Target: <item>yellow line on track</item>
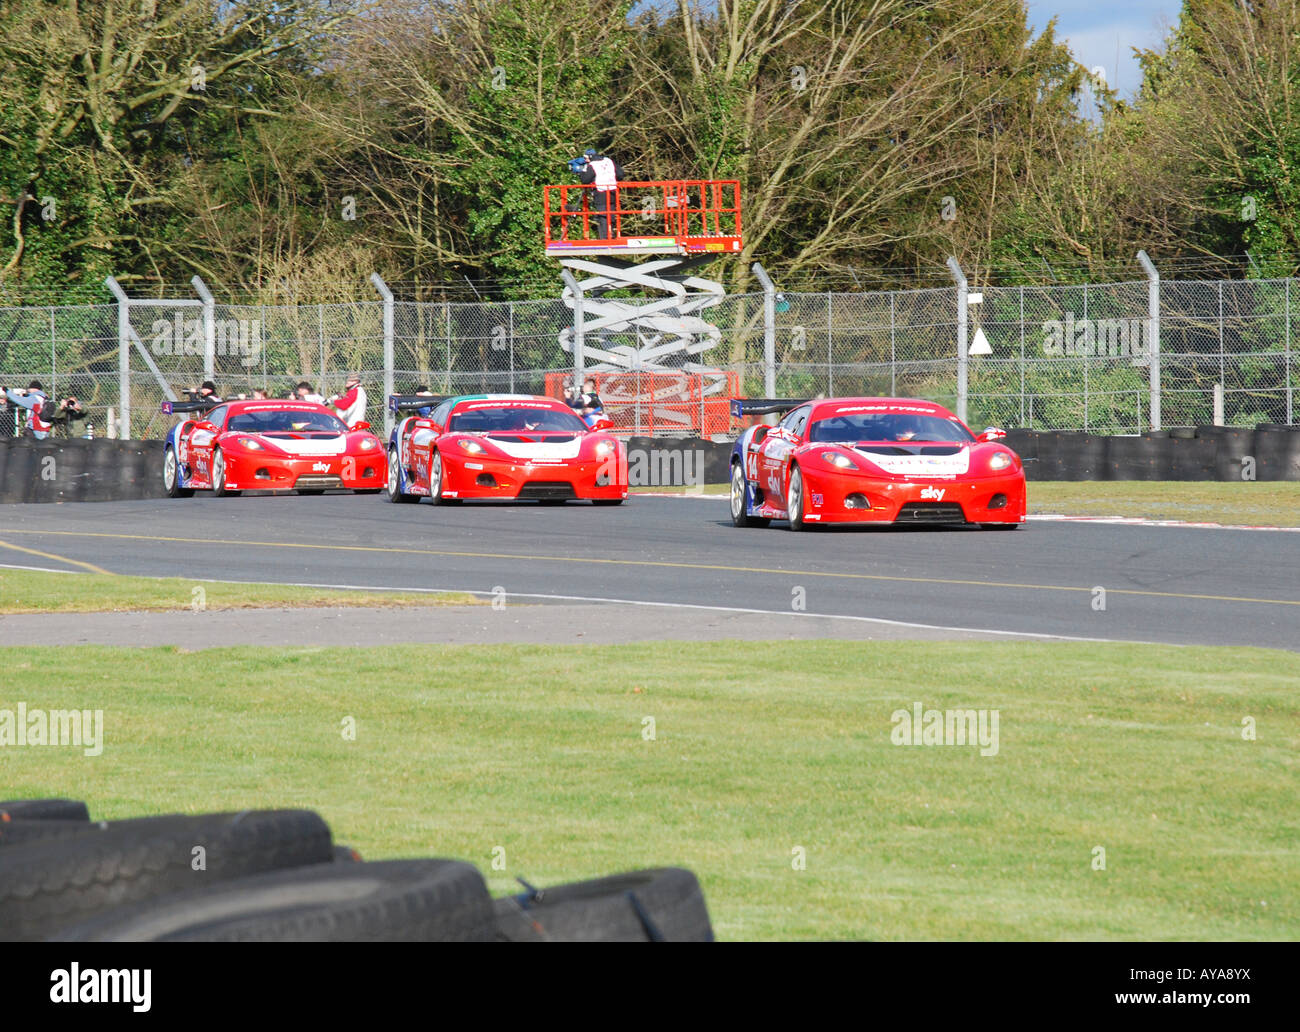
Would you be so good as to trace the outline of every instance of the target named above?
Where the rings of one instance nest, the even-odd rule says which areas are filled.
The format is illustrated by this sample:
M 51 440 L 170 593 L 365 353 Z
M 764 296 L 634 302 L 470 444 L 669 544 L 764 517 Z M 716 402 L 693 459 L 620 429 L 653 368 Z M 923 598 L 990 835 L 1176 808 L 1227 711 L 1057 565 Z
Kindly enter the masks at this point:
M 20 546 L 0 540 L 0 546 L 19 552 L 79 567 L 93 573 L 111 575 L 108 571 L 92 564 L 41 551 Z
M 1092 587 L 871 574 L 848 572 L 813 571 L 665 561 L 459 551 L 301 542 L 273 542 L 246 540 L 204 539 L 95 532 L 0 529 L 0 533 L 76 537 L 170 543 L 370 553 L 386 553 L 448 557 L 644 567 L 867 581 L 1091 593 Z M 1106 588 L 1108 594 L 1189 600 L 1202 600 L 1300 607 L 1300 600 L 1228 596 L 1116 588 Z M 96 572 L 106 572 L 82 563 Z

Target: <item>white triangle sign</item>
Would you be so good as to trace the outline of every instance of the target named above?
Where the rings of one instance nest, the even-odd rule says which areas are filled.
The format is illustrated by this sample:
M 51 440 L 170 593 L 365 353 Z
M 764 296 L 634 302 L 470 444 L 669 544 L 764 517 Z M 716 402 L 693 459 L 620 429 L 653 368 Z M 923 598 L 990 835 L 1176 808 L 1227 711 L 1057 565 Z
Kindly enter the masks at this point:
M 977 328 L 972 342 L 969 348 L 968 354 L 973 356 L 992 355 L 992 350 L 987 338 L 981 327 Z

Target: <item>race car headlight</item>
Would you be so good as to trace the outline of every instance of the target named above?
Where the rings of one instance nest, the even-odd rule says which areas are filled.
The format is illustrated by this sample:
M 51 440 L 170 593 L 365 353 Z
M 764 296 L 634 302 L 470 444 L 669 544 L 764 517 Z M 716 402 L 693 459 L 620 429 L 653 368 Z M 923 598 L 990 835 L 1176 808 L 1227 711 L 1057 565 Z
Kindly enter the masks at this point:
M 264 450 L 264 446 L 259 442 L 251 438 L 240 438 L 239 442 L 242 446 L 251 450 Z
M 373 438 L 363 438 L 359 444 L 359 449 L 368 451 L 374 449 L 378 446 L 378 442 Z
M 458 442 L 462 449 L 472 454 L 481 454 L 484 450 L 483 446 L 478 442 L 473 440 L 462 440 Z
M 991 470 L 998 471 L 1009 468 L 1013 463 L 1012 456 L 1006 452 L 999 452 L 992 456 L 989 462 L 989 467 Z
M 595 446 L 595 454 L 602 457 L 607 456 L 614 452 L 616 446 L 613 441 L 601 440 Z
M 821 458 L 826 462 L 838 468 L 845 469 L 859 469 L 859 467 L 847 456 L 842 453 L 828 451 L 821 453 Z

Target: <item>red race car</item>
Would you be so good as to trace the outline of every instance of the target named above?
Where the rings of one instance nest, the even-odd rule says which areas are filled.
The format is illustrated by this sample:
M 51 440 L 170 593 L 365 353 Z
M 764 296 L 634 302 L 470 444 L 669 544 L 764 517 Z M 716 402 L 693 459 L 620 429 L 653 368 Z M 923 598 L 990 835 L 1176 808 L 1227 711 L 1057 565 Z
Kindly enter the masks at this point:
M 381 441 L 363 421 L 350 428 L 325 406 L 310 402 L 283 400 L 243 400 L 212 405 L 201 401 L 162 403 L 164 413 L 196 413 L 198 418 L 186 418 L 171 429 L 166 438 L 163 471 L 163 486 L 169 497 L 184 497 L 208 488 L 217 496 L 238 495 L 244 490 L 296 490 L 301 494 L 319 494 L 330 488 L 348 488 L 364 493 L 378 493 L 387 481 L 386 457 Z
M 388 404 L 397 416 L 414 411 L 396 424 L 389 442 L 387 491 L 392 502 L 416 502 L 427 495 L 437 504 L 473 499 L 533 499 L 556 504 L 571 499 L 589 499 L 596 505 L 620 505 L 628 493 L 627 449 L 608 430 L 612 423 L 600 419 L 590 428 L 566 403 L 551 397 L 507 394 L 481 394 L 446 398 L 417 395 L 393 395 Z
M 950 411 L 924 400 L 889 398 L 844 398 L 802 402 L 771 399 L 732 402 L 733 416 L 786 413 L 777 426 L 760 424 L 747 428 L 734 447 L 731 459 L 731 516 L 735 526 L 766 526 L 771 519 L 786 520 L 794 531 L 819 523 L 976 523 L 988 529 L 1014 530 L 1025 520 L 1026 480 L 1019 456 L 999 441 L 1006 434 L 991 428 L 977 436 Z

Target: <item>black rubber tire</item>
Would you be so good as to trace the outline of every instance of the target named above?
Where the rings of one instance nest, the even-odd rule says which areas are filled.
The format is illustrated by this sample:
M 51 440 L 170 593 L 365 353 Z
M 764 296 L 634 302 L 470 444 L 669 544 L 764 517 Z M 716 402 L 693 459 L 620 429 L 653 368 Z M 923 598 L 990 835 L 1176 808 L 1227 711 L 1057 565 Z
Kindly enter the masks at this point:
M 58 798 L 17 800 L 0 801 L 0 823 L 11 819 L 34 820 L 70 820 L 89 821 L 89 812 L 86 803 L 78 800 Z
M 593 505 L 598 506 L 617 506 L 623 504 L 625 499 L 593 499 Z
M 744 495 L 748 488 L 740 462 L 733 462 L 731 466 L 730 479 L 730 490 L 729 509 L 733 525 L 740 528 L 761 527 L 766 527 L 771 523 L 768 518 L 750 516 L 745 512 Z
M 212 473 L 212 492 L 215 497 L 237 497 L 242 494 L 242 490 L 231 490 L 225 487 L 224 458 L 219 447 L 214 448 L 211 467 Z M 218 464 L 218 457 L 222 458 L 220 468 Z M 218 470 L 221 474 L 218 481 Z
M 390 502 L 397 503 L 419 503 L 419 496 L 405 493 L 400 490 L 400 479 L 398 475 L 399 465 L 398 455 L 396 447 L 390 447 L 388 454 L 389 474 L 385 492 Z
M 787 500 L 788 509 L 787 516 L 789 530 L 797 532 L 809 530 L 808 525 L 804 519 L 804 510 L 806 489 L 801 471 L 797 465 L 793 465 L 790 472 L 790 486 L 787 494 L 795 494 L 794 502 Z
M 492 901 L 481 875 L 472 865 L 452 860 L 409 860 L 368 863 L 333 863 L 274 872 L 136 904 L 61 930 L 58 941 L 177 941 L 348 942 L 367 941 L 444 942 L 493 941 L 497 935 Z
M 172 446 L 166 446 L 164 453 L 163 485 L 165 494 L 171 498 L 181 498 L 192 497 L 194 493 L 193 489 L 180 487 L 180 470 Z M 167 468 L 170 462 L 172 469 Z M 171 475 L 169 482 L 169 471 Z
M 109 909 L 162 894 L 182 891 L 273 870 L 333 861 L 333 850 L 329 829 L 320 817 L 311 811 L 279 810 L 196 816 L 170 816 L 110 822 L 87 834 L 51 841 L 37 841 L 0 850 L 0 927 L 8 940 L 36 940 Z M 203 848 L 206 869 L 197 871 L 191 866 L 197 846 Z
M 1003 531 L 1012 530 L 1017 530 L 1021 525 L 1017 523 L 980 523 L 981 528 L 985 530 L 999 530 Z
M 646 870 L 575 883 L 501 899 L 495 903 L 499 938 L 508 941 L 568 941 L 599 942 L 632 941 L 713 941 L 713 932 L 699 883 L 690 871 L 676 867 Z
M 107 822 L 91 822 L 83 820 L 43 819 L 26 820 L 19 819 L 0 823 L 0 848 L 23 845 L 38 841 L 44 841 L 69 838 L 101 831 L 107 827 Z
M 435 449 L 430 457 L 429 480 L 430 490 L 429 497 L 434 505 L 444 505 L 456 500 L 443 498 L 442 489 L 442 484 L 445 478 L 444 468 L 440 453 Z M 437 488 L 435 490 L 433 476 L 436 461 L 438 474 Z

